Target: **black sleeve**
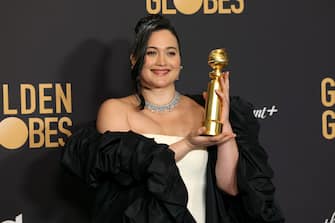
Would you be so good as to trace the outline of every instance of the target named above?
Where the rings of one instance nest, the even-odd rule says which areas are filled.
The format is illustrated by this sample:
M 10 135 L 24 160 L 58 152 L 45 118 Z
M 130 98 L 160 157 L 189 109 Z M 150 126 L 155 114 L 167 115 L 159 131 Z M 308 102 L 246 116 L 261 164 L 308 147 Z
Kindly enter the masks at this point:
M 231 196 L 223 192 L 216 186 L 215 175 L 215 166 L 217 155 L 217 148 L 213 147 L 209 148 L 208 178 L 207 180 L 208 184 L 207 191 L 208 196 L 207 201 L 208 204 L 207 213 L 211 213 L 212 216 L 208 216 L 207 222 L 220 222 L 221 219 L 225 219 L 226 222 L 237 223 L 280 223 L 284 222 L 283 216 L 274 198 L 275 188 L 271 181 L 273 177 L 273 171 L 268 162 L 268 157 L 266 152 L 260 144 L 258 139 L 259 129 L 259 125 L 257 120 L 253 114 L 253 106 L 247 102 L 238 97 L 232 97 L 230 101 L 230 120 L 233 130 L 237 135 L 236 139 L 239 151 L 239 156 L 237 170 L 238 196 Z
M 174 153 L 164 144 L 157 144 L 153 140 L 137 134 L 133 132 L 108 132 L 101 134 L 92 128 L 83 128 L 73 135 L 67 143 L 64 149 L 61 162 L 69 171 L 79 177 L 90 186 L 96 188 L 97 194 L 94 222 L 104 223 L 111 222 L 118 222 L 122 223 L 131 222 L 138 223 L 169 222 L 194 223 L 193 218 L 186 208 L 187 200 L 187 193 L 186 188 L 179 174 L 174 158 Z

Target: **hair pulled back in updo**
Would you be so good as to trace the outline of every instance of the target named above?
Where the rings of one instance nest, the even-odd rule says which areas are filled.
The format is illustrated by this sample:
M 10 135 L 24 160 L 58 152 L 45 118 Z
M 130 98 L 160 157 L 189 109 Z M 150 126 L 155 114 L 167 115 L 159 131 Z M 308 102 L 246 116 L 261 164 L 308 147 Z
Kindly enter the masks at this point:
M 169 20 L 161 15 L 155 14 L 154 15 L 150 14 L 140 19 L 136 25 L 135 30 L 135 38 L 131 53 L 135 62 L 132 67 L 131 76 L 135 93 L 137 94 L 140 100 L 140 104 L 139 106 L 140 110 L 144 109 L 145 104 L 145 100 L 141 92 L 142 88 L 140 80 L 140 75 L 144 62 L 148 41 L 152 33 L 156 31 L 163 30 L 163 29 L 168 30 L 176 37 L 179 48 L 180 48 L 180 42 L 177 34 L 174 27 L 172 25 Z

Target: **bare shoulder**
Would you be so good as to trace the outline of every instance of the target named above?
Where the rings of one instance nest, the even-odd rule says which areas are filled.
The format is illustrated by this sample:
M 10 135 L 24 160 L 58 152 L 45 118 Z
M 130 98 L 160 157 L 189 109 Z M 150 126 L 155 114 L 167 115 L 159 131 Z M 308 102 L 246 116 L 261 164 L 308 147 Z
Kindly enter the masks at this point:
M 188 96 L 184 96 L 182 97 L 185 102 L 186 105 L 192 109 L 194 109 L 200 111 L 204 109 L 202 106 L 195 101 L 189 97 Z
M 192 114 L 198 116 L 202 116 L 204 112 L 204 108 L 195 101 L 192 99 L 186 96 L 184 96 L 182 97 L 183 105 L 183 109 L 184 109 L 190 114 Z M 191 113 L 189 112 L 192 111 Z
M 128 119 L 128 115 L 130 111 L 134 110 L 136 106 L 135 101 L 133 96 L 129 96 L 121 98 L 114 98 L 108 99 L 102 103 L 99 109 L 97 117 L 97 130 L 102 133 L 106 131 L 126 131 L 130 130 Z

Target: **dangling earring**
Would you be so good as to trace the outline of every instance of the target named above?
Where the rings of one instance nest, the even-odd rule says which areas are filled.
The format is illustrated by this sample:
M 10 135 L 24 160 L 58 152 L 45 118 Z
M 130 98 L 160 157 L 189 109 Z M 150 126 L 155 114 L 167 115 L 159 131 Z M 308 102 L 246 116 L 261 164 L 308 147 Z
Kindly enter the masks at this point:
M 182 64 L 180 67 L 180 70 L 184 69 L 183 68 Z

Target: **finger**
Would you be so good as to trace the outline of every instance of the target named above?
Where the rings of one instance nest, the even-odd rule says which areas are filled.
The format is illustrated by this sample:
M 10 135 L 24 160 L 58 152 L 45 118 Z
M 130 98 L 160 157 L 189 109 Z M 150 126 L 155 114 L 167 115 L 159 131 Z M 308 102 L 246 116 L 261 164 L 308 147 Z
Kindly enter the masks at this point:
M 226 137 L 231 137 L 231 136 L 235 137 L 236 135 L 236 134 L 230 131 L 228 132 L 223 132 L 220 134 L 214 137 L 217 137 L 215 139 L 219 141 Z
M 222 74 L 222 77 L 224 77 L 225 81 L 229 76 L 230 71 L 224 71 Z
M 205 90 L 202 94 L 205 101 L 207 101 L 208 95 L 206 91 Z
M 214 143 L 219 142 L 225 137 L 226 137 L 226 134 L 221 133 L 221 134 L 213 136 L 212 135 L 209 139 L 210 142 Z
M 229 84 L 227 85 L 226 79 L 225 75 L 226 77 L 226 73 L 227 72 L 223 73 L 223 75 L 219 78 L 220 86 L 222 92 L 229 97 Z
M 220 78 L 220 84 L 222 91 L 224 94 L 226 99 L 229 100 L 229 73 L 230 75 L 229 71 L 225 71 L 227 72 L 224 72 L 222 76 Z M 222 77 L 222 81 L 221 79 Z
M 225 99 L 224 98 L 224 93 L 221 91 L 216 89 L 215 91 L 217 95 L 218 95 L 221 100 Z
M 223 139 L 220 143 L 224 143 L 227 142 L 232 139 L 236 137 L 237 136 L 232 135 L 228 135 L 230 136 L 227 136 L 224 138 Z
M 229 79 L 230 73 L 231 72 L 227 71 L 225 77 L 225 87 L 228 91 L 229 89 Z
M 223 137 L 220 141 L 220 142 L 217 143 L 219 144 L 224 143 L 236 137 L 236 134 L 232 133 L 230 134 L 228 134 Z
M 227 71 L 223 73 L 222 78 L 223 76 L 223 80 L 224 82 L 223 83 L 225 87 L 229 87 L 230 72 L 228 71 Z
M 220 76 L 219 79 L 220 85 L 222 90 L 223 89 L 225 88 L 225 73 L 222 73 L 224 74 Z
M 237 135 L 231 130 L 224 129 L 221 134 L 228 135 L 233 135 L 231 134 Z
M 200 127 L 197 131 L 197 134 L 195 135 L 199 135 L 197 136 L 202 135 L 205 133 L 206 129 L 206 127 L 202 126 L 204 127 Z
M 192 130 L 189 135 L 192 137 L 198 136 L 201 128 L 193 130 Z

